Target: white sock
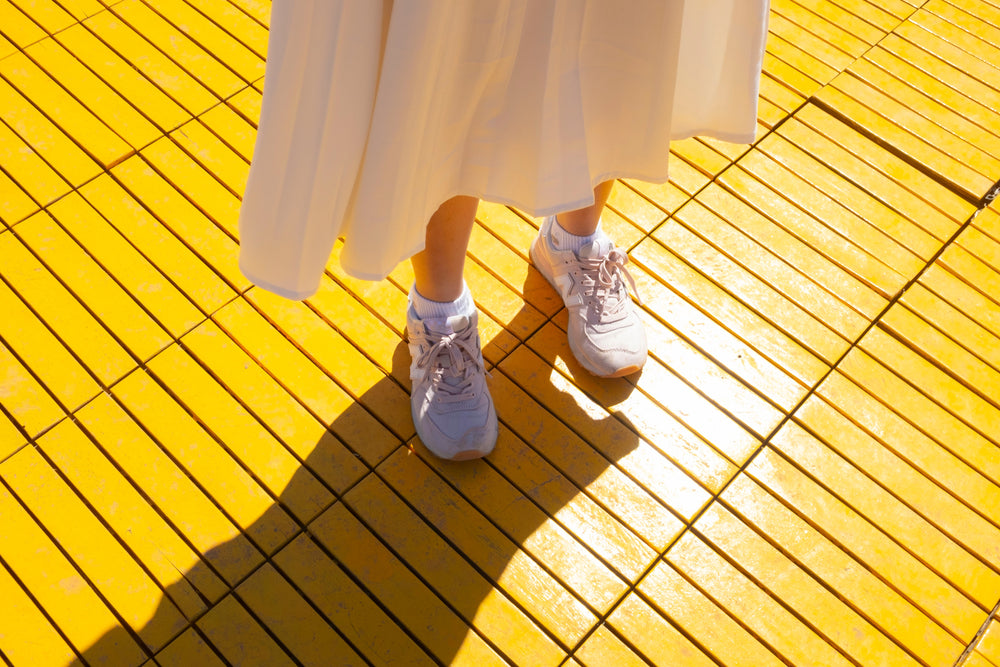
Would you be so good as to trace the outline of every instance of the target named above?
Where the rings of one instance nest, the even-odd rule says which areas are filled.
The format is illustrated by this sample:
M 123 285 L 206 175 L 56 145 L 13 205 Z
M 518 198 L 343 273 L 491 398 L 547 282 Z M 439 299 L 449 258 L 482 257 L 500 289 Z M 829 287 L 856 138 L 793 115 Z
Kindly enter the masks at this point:
M 467 285 L 463 284 L 463 292 L 456 300 L 448 302 L 433 301 L 422 296 L 417 290 L 415 284 L 410 288 L 409 297 L 418 319 L 429 319 L 446 318 L 459 315 L 470 315 L 475 312 L 476 306 Z
M 581 236 L 572 234 L 564 229 L 559 223 L 556 217 L 551 228 L 551 235 L 553 243 L 558 250 L 570 250 L 577 252 L 587 244 L 596 240 L 604 235 L 599 222 L 595 232 L 589 235 Z

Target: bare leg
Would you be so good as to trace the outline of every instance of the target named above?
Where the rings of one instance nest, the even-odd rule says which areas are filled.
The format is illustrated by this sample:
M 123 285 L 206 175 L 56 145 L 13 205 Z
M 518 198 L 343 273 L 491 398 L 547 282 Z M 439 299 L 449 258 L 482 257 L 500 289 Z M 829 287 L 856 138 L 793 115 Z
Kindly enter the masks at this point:
M 458 196 L 445 201 L 433 215 L 428 223 L 424 250 L 411 257 L 417 292 L 426 299 L 443 302 L 453 301 L 462 295 L 464 262 L 478 203 L 477 197 Z
M 587 236 L 594 233 L 599 223 L 601 214 L 612 189 L 614 181 L 610 180 L 601 183 L 594 188 L 594 195 L 595 203 L 589 207 L 561 213 L 557 217 L 558 225 L 571 234 L 579 236 Z

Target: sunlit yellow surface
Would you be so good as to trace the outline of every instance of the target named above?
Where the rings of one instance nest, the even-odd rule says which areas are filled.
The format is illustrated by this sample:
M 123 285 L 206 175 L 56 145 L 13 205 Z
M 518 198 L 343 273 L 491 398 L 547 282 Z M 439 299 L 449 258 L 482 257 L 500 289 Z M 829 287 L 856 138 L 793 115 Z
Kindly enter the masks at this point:
M 695 138 L 674 142 L 669 183 L 620 182 L 612 192 L 602 226 L 631 256 L 652 356 L 641 374 L 612 380 L 593 379 L 573 359 L 566 342 L 567 312 L 526 256 L 539 222 L 505 206 L 483 202 L 473 231 L 466 277 L 478 302 L 484 355 L 501 424 L 497 450 L 484 461 L 456 464 L 431 458 L 416 437 L 409 411 L 405 311 L 412 271 L 406 262 L 379 284 L 344 275 L 336 247 L 317 295 L 289 303 L 251 285 L 237 270 L 238 212 L 260 112 L 269 17 L 268 0 L 0 0 L 0 665 L 548 665 L 621 666 L 906 665 L 1000 667 L 1000 266 L 1000 213 L 979 203 L 1000 178 L 1000 16 L 993 0 L 773 0 L 755 143 L 746 146 Z

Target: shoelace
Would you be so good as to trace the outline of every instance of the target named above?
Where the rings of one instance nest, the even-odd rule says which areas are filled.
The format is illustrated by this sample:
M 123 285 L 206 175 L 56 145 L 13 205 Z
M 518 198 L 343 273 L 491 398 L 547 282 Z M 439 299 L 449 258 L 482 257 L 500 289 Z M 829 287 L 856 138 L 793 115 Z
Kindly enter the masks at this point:
M 472 387 L 477 371 L 488 374 L 473 341 L 478 332 L 472 326 L 460 333 L 444 334 L 422 352 L 416 360 L 416 367 L 430 373 L 436 390 L 435 395 L 438 400 L 444 402 L 459 402 L 475 397 Z M 439 335 L 420 332 L 416 333 L 418 347 L 422 349 Z M 446 376 L 457 379 L 456 383 L 446 382 Z M 447 365 L 441 361 L 441 355 L 447 355 Z
M 602 258 L 579 258 L 584 279 L 580 286 L 585 296 L 590 297 L 589 302 L 602 304 L 600 315 L 601 321 L 614 322 L 627 315 L 625 309 L 629 298 L 628 290 L 624 288 L 622 277 L 624 276 L 640 304 L 642 303 L 634 279 L 626 267 L 629 260 L 626 252 L 614 247 Z

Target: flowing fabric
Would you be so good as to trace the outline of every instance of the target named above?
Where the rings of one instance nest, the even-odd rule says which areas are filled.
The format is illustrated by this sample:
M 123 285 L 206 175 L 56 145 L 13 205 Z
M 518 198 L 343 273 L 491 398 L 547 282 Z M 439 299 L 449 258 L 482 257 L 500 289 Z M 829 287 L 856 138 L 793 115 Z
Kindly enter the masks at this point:
M 620 176 L 661 183 L 667 179 L 670 140 L 702 134 L 734 142 L 752 142 L 756 125 L 757 98 L 767 24 L 768 0 L 273 0 L 263 102 L 254 155 L 240 216 L 241 269 L 253 283 L 289 298 L 302 299 L 314 294 L 337 237 L 344 237 L 341 267 L 353 276 L 376 281 L 423 247 L 427 221 L 441 203 L 458 194 L 515 206 L 537 217 L 593 204 L 593 186 Z

